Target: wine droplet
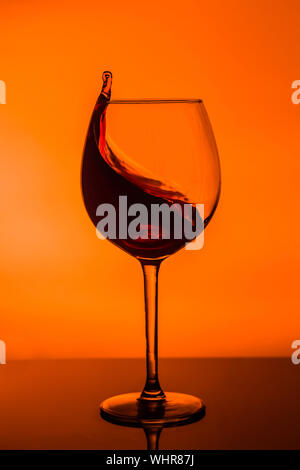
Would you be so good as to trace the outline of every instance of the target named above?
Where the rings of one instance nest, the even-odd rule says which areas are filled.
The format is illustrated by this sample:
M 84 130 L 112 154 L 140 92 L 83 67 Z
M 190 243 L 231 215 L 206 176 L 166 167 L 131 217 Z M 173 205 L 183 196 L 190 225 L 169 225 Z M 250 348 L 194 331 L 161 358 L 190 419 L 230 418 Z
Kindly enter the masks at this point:
M 109 101 L 111 94 L 112 77 L 112 73 L 109 71 L 104 71 L 102 75 L 103 84 L 101 92 Z

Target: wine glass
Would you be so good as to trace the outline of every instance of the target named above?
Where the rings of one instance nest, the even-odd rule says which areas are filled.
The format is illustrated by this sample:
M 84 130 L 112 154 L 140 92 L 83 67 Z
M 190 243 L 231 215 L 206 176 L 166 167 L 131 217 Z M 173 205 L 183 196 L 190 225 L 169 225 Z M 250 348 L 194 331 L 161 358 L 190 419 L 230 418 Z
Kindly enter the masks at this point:
M 212 129 L 202 99 L 158 99 L 110 100 L 112 77 L 111 72 L 103 72 L 103 86 L 92 115 L 86 139 L 82 165 L 82 190 L 85 206 L 90 218 L 98 230 L 98 236 L 104 236 L 139 261 L 142 267 L 144 277 L 146 328 L 146 361 L 147 369 L 146 382 L 142 392 L 118 395 L 105 400 L 100 404 L 101 415 L 111 422 L 128 425 L 156 425 L 173 426 L 197 420 L 205 414 L 205 406 L 200 398 L 180 393 L 164 392 L 160 385 L 158 375 L 157 294 L 159 269 L 163 260 L 185 246 L 189 248 L 196 243 L 215 211 L 220 193 L 220 167 L 217 149 Z M 155 222 L 140 215 L 142 206 L 149 212 L 162 206 L 171 212 L 170 218 L 159 215 Z M 179 221 L 182 226 L 186 223 L 189 229 L 194 228 L 192 236 L 186 236 L 185 232 L 175 233 Z M 188 205 L 192 210 L 186 217 L 184 209 Z M 134 226 L 133 235 L 129 234 L 132 222 Z M 204 207 L 204 213 L 200 214 L 199 207 Z M 137 222 L 132 218 L 139 215 Z

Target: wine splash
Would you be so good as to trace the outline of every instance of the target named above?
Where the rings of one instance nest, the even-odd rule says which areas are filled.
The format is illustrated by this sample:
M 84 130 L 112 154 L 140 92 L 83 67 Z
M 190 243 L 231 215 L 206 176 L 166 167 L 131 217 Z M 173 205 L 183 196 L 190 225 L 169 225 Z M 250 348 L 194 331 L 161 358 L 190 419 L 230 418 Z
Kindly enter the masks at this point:
M 191 231 L 195 231 L 196 226 L 203 230 L 203 224 L 195 225 L 200 216 L 194 205 L 191 216 L 187 217 L 184 212 L 184 204 L 189 203 L 188 199 L 179 188 L 174 188 L 156 179 L 150 172 L 131 161 L 129 157 L 106 135 L 106 111 L 109 101 L 111 92 L 112 76 L 110 72 L 103 72 L 103 87 L 94 109 L 90 123 L 85 145 L 82 169 L 82 189 L 85 206 L 92 221 L 96 227 L 101 219 L 96 215 L 97 207 L 101 204 L 110 204 L 115 208 L 116 216 L 116 234 L 120 233 L 119 226 L 120 216 L 119 197 L 127 196 L 127 205 L 142 204 L 151 212 L 152 205 L 163 205 L 172 206 L 175 210 L 171 217 L 169 232 L 170 236 L 165 238 L 166 229 L 163 218 L 159 219 L 155 227 L 150 223 L 140 226 L 140 233 L 149 237 L 142 236 L 132 239 L 130 237 L 122 238 L 118 236 L 109 240 L 133 256 L 143 259 L 158 259 L 167 257 L 182 248 L 191 239 L 185 238 L 183 226 L 189 223 Z M 177 217 L 181 217 L 182 231 L 182 238 L 176 237 L 175 224 L 179 222 Z M 151 238 L 151 233 L 157 233 L 156 238 Z M 132 222 L 132 217 L 128 217 L 128 223 Z

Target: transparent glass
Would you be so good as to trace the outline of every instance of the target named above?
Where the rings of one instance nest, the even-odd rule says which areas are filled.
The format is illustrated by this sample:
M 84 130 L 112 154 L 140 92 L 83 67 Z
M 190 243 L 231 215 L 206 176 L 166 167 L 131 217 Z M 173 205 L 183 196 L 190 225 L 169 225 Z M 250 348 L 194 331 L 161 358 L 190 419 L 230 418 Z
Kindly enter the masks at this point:
M 82 167 L 82 189 L 85 206 L 92 221 L 96 227 L 100 217 L 96 215 L 98 204 L 109 203 L 115 207 L 118 221 L 121 213 L 118 197 L 126 195 L 128 207 L 133 204 L 142 203 L 148 208 L 154 203 L 177 204 L 204 205 L 203 228 L 209 223 L 218 203 L 220 191 L 220 167 L 217 149 L 212 129 L 203 102 L 197 99 L 181 100 L 110 100 L 100 94 L 92 116 L 86 142 Z M 187 245 L 188 241 L 185 237 L 166 239 L 162 236 L 163 229 L 159 226 L 155 239 L 121 237 L 119 231 L 117 237 L 106 237 L 141 263 L 144 279 L 146 328 L 146 382 L 142 392 L 125 394 L 106 399 L 100 406 L 101 414 L 105 419 L 120 424 L 136 426 L 171 426 L 193 421 L 204 415 L 206 407 L 199 398 L 184 394 L 163 391 L 158 378 L 158 336 L 157 321 L 158 289 L 158 274 L 162 261 Z M 141 228 L 148 233 L 151 228 L 150 224 Z

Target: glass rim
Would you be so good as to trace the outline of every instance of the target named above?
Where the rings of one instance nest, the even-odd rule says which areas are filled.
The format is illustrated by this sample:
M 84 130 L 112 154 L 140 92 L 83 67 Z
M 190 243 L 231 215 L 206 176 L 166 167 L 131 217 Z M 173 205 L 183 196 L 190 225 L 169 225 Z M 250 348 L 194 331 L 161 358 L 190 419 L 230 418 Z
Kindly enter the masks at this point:
M 154 99 L 151 98 L 147 99 L 114 99 L 109 101 L 109 104 L 158 104 L 177 103 L 200 103 L 204 102 L 200 99 Z

